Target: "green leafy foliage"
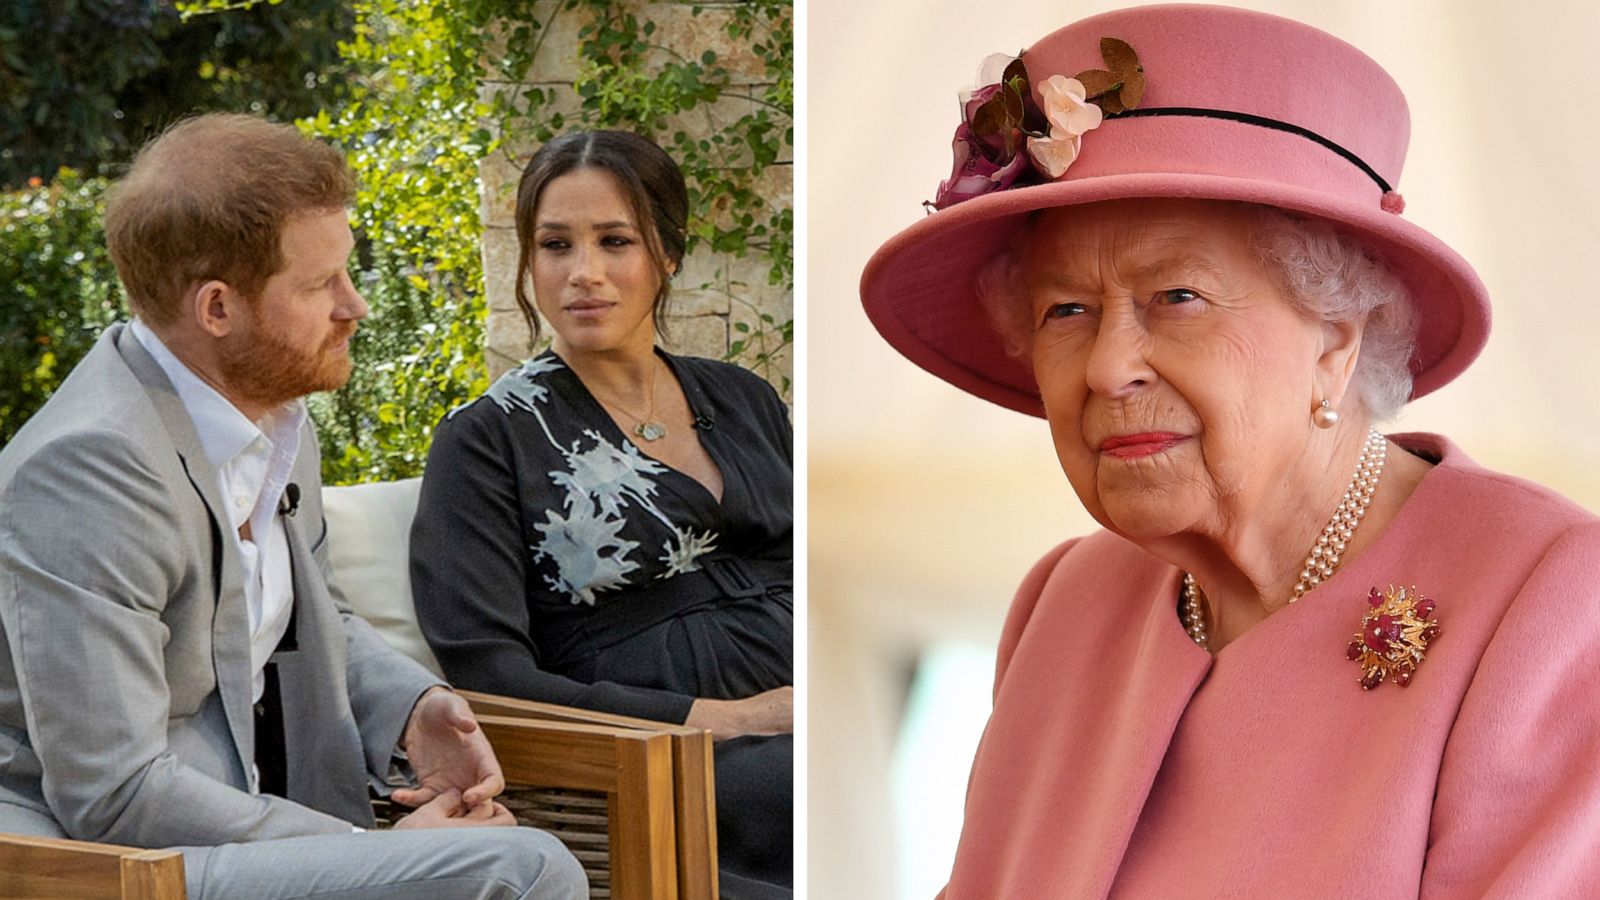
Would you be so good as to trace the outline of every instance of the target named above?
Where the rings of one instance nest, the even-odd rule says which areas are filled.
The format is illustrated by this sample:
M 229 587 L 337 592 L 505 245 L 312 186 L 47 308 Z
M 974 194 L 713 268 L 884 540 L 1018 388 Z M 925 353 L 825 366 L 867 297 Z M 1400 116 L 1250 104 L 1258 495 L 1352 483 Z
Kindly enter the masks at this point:
M 323 446 L 324 481 L 336 484 L 407 477 L 421 474 L 434 426 L 450 408 L 483 392 L 489 386 L 483 360 L 480 294 L 463 288 L 458 273 L 418 266 L 405 249 L 374 242 L 373 258 L 361 273 L 361 288 L 373 311 L 351 342 L 355 366 L 350 382 L 340 391 L 315 395 L 308 400 Z
M 736 296 L 734 300 L 756 314 L 754 322 L 737 321 L 731 326 L 736 336 L 730 342 L 726 359 L 739 361 L 771 382 L 779 363 L 779 353 L 794 344 L 793 319 L 781 320 Z M 787 374 L 779 375 L 778 388 L 785 397 L 791 395 L 792 379 Z
M 105 250 L 101 229 L 103 180 L 85 179 L 72 170 L 62 170 L 50 186 L 36 180 L 20 190 L 0 194 L 0 387 L 0 446 L 9 441 L 30 415 L 39 408 L 91 346 L 100 330 L 120 316 L 120 295 L 115 270 Z
M 304 130 L 341 146 L 361 180 L 354 214 L 366 243 L 361 286 L 374 311 L 352 342 L 357 373 L 343 390 L 314 398 L 312 406 L 324 447 L 324 481 L 331 484 L 400 478 L 421 474 L 434 426 L 450 409 L 487 389 L 487 369 L 483 359 L 484 297 L 476 163 L 497 146 L 483 119 L 490 111 L 477 97 L 486 32 L 461 10 L 473 4 L 420 3 L 409 0 L 367 0 L 358 4 L 353 36 L 339 47 L 346 65 L 360 76 L 352 79 L 346 105 L 301 121 Z
M 346 0 L 300 0 L 288 7 L 267 4 L 229 14 L 186 21 L 172 3 L 155 0 L 6 0 L 0 4 L 0 186 L 18 187 L 32 177 L 48 177 L 65 165 L 91 175 L 115 173 L 137 147 L 176 120 L 195 111 L 217 109 L 254 112 L 281 121 L 312 114 L 320 107 L 336 103 L 345 82 L 333 74 L 338 61 L 337 44 L 354 20 Z

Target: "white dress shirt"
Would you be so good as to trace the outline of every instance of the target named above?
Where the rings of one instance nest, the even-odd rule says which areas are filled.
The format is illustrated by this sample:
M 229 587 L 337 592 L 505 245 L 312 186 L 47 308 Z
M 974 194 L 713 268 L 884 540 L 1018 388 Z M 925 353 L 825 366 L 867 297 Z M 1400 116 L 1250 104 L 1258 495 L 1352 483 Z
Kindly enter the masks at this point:
M 242 563 L 250 629 L 253 702 L 260 700 L 264 690 L 264 666 L 287 630 L 293 603 L 292 573 L 285 529 L 277 510 L 297 455 L 300 429 L 307 415 L 304 403 L 298 400 L 279 406 L 255 423 L 174 355 L 147 326 L 135 318 L 130 329 L 168 377 L 194 425 L 206 459 L 218 472 L 218 483 L 234 548 Z M 248 521 L 252 540 L 243 539 L 239 531 Z

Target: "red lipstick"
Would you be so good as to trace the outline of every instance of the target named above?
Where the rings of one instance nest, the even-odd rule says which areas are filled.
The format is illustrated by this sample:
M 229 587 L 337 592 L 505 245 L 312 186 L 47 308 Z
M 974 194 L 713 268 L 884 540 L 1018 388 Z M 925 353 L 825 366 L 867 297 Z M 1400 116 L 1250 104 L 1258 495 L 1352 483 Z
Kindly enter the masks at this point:
M 1162 452 L 1189 439 L 1187 435 L 1168 432 L 1145 432 L 1141 433 L 1114 436 L 1105 440 L 1100 447 L 1102 454 L 1118 458 L 1138 458 Z

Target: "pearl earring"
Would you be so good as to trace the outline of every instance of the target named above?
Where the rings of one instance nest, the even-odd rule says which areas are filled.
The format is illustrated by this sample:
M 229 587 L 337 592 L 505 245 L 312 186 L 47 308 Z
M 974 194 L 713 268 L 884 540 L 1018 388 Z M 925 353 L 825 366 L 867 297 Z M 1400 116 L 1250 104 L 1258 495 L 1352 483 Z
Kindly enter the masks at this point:
M 1312 417 L 1316 427 L 1323 429 L 1331 429 L 1339 420 L 1339 415 L 1337 411 L 1332 409 L 1328 400 L 1324 398 L 1313 412 Z

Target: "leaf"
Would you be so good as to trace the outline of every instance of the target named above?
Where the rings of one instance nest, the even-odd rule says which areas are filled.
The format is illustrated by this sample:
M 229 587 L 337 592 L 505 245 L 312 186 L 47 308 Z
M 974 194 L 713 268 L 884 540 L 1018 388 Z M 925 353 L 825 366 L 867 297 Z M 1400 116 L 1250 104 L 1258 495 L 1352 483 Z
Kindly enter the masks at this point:
M 1121 82 L 1118 77 L 1111 72 L 1104 70 L 1087 70 L 1073 76 L 1084 85 L 1087 100 L 1094 100 L 1111 91 L 1121 88 Z
M 1006 104 L 1002 95 L 1006 92 L 999 92 L 987 101 L 980 105 L 972 116 L 971 127 L 975 135 L 999 134 L 1004 128 L 1006 123 Z
M 1028 89 L 1028 73 L 1020 55 L 1008 64 L 1003 71 L 1002 78 L 1002 84 L 1013 85 L 1020 80 L 1022 92 Z
M 1109 37 L 1103 37 L 1100 42 L 1101 53 L 1109 69 L 1113 72 L 1125 77 L 1140 69 L 1137 55 L 1131 46 L 1120 39 Z
M 1085 86 L 1087 99 L 1097 102 L 1107 114 L 1116 114 L 1136 107 L 1142 99 L 1145 88 L 1145 79 L 1137 55 L 1131 46 L 1119 39 L 1106 37 L 1100 41 L 1101 53 L 1110 71 L 1102 70 L 1088 70 L 1076 76 Z
M 1010 124 L 1020 125 L 1024 116 L 1024 93 L 1029 89 L 1025 78 L 1020 80 L 1008 79 L 1003 88 L 996 96 L 1004 98 L 1004 108 Z
M 1119 92 L 1119 98 L 1125 108 L 1130 109 L 1136 108 L 1142 99 L 1146 84 L 1145 77 L 1140 69 L 1129 75 L 1123 87 Z

